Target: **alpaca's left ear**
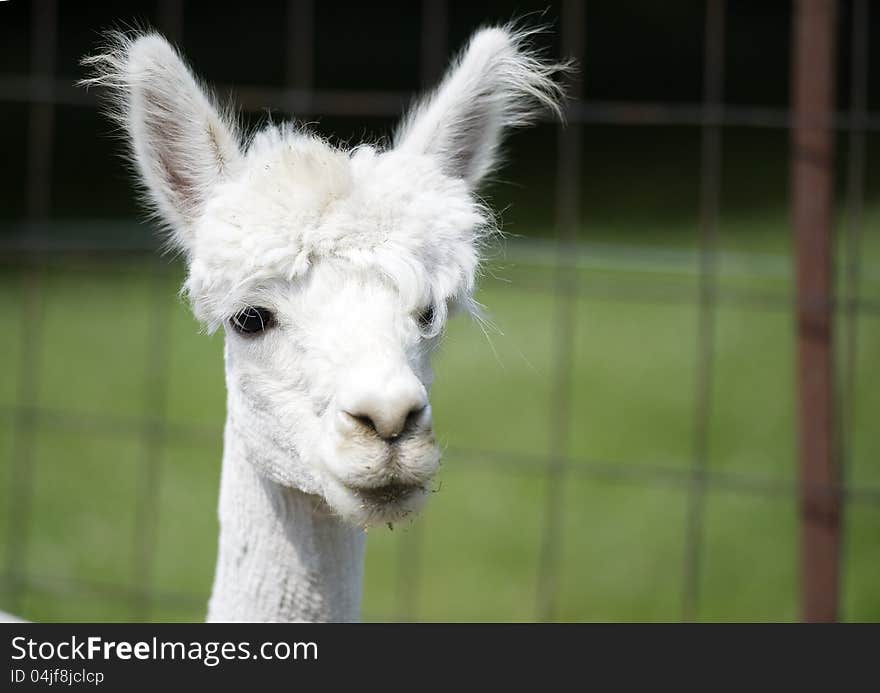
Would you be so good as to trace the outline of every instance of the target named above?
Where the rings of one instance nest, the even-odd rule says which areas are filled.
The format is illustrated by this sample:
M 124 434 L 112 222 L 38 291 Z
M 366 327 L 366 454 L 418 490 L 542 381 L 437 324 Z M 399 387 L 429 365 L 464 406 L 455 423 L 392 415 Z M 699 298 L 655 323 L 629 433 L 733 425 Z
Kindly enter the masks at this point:
M 561 118 L 560 102 L 563 97 L 562 87 L 552 79 L 555 74 L 568 70 L 570 65 L 546 63 L 527 45 L 534 31 L 519 31 L 509 26 L 483 29 L 477 32 L 446 74 L 439 87 L 414 108 L 404 119 L 395 136 L 395 148 L 433 156 L 448 175 L 462 178 L 475 187 L 498 162 L 500 145 L 505 128 L 529 125 L 545 108 Z

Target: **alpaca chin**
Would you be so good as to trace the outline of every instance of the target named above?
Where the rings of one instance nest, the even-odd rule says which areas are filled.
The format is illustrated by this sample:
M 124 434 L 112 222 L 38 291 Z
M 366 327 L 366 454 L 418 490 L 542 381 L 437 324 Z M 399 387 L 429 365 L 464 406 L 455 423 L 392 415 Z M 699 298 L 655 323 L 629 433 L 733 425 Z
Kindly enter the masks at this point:
M 335 481 L 325 492 L 326 499 L 332 510 L 346 521 L 365 529 L 371 526 L 414 519 L 427 500 L 429 489 L 424 486 L 414 486 L 390 485 L 373 489 L 353 489 Z
M 376 464 L 377 450 L 368 450 L 372 455 L 357 457 L 334 455 L 325 461 L 324 497 L 330 509 L 346 521 L 360 527 L 384 523 L 413 519 L 427 500 L 434 476 L 440 463 L 440 451 L 430 436 L 415 436 L 398 447 L 387 446 L 380 464 Z

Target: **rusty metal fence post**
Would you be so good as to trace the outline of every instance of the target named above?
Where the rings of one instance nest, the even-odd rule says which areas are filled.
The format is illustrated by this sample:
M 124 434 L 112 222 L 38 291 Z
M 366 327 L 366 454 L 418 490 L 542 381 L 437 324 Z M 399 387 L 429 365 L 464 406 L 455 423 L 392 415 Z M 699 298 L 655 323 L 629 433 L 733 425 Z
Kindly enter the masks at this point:
M 793 118 L 791 158 L 792 172 L 792 213 L 796 266 L 797 315 L 798 451 L 800 462 L 800 490 L 802 617 L 805 621 L 834 621 L 837 617 L 840 528 L 840 499 L 834 450 L 832 320 L 832 243 L 834 164 L 834 61 L 836 18 L 836 0 L 796 0 L 793 21 Z

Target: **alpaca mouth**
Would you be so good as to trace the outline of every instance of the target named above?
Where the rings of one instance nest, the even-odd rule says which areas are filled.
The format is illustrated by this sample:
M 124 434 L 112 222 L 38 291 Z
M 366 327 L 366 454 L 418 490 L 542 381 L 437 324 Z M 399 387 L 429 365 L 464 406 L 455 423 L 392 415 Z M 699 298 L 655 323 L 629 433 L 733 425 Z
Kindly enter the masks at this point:
M 351 488 L 362 500 L 374 506 L 387 506 L 401 503 L 417 493 L 424 491 L 424 487 L 417 484 L 409 484 L 397 482 L 393 482 L 382 486 L 371 488 Z

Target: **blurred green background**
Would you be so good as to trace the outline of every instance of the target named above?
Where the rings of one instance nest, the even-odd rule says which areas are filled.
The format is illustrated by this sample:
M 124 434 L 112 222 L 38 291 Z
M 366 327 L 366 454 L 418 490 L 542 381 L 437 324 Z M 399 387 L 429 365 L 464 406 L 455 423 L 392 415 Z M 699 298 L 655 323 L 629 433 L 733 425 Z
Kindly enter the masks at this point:
M 462 318 L 450 324 L 432 398 L 439 437 L 447 447 L 438 491 L 415 524 L 370 530 L 363 612 L 365 620 L 535 620 L 550 459 L 554 451 L 567 461 L 559 508 L 556 620 L 676 620 L 682 616 L 687 508 L 695 422 L 699 257 L 700 129 L 686 126 L 584 125 L 578 250 L 566 255 L 579 291 L 568 300 L 557 297 L 554 213 L 557 128 L 545 124 L 511 138 L 508 165 L 485 194 L 502 213 L 508 240 L 492 249 L 478 298 L 498 328 L 487 335 Z M 224 402 L 221 337 L 205 337 L 176 293 L 184 272 L 178 262 L 153 254 L 154 230 L 139 219 L 131 186 L 109 127 L 89 102 L 55 106 L 49 216 L 35 220 L 28 212 L 26 167 L 31 109 L 26 99 L 6 98 L 0 107 L 0 157 L 6 164 L 0 173 L 0 351 L 10 366 L 0 382 L 0 607 L 34 620 L 198 620 L 204 617 L 216 550 L 216 509 Z M 724 128 L 715 342 L 697 618 L 704 620 L 793 620 L 798 618 L 798 528 L 795 498 L 794 325 L 786 299 L 793 291 L 788 213 L 788 133 L 780 129 Z M 704 2 L 595 2 L 586 3 L 586 52 L 581 69 L 587 101 L 696 103 L 701 100 Z M 880 435 L 879 314 L 860 314 L 846 482 L 857 491 L 845 509 L 842 572 L 842 616 L 851 620 L 880 620 Z M 395 4 L 315 3 L 314 87 L 407 94 L 419 87 L 420 2 Z M 201 75 L 218 84 L 285 85 L 285 2 L 255 3 L 249 19 L 219 3 L 184 2 L 181 44 Z M 785 108 L 788 102 L 790 4 L 728 1 L 725 100 L 734 104 Z M 81 74 L 76 60 L 95 46 L 98 29 L 122 22 L 159 22 L 161 3 L 59 3 L 56 73 L 70 82 Z M 867 137 L 867 180 L 859 294 L 865 301 L 880 301 L 880 194 L 879 138 Z M 0 4 L 0 42 L 5 46 L 0 85 L 31 69 L 32 7 L 24 2 Z M 574 322 L 568 448 L 554 447 L 559 301 L 570 300 Z M 451 3 L 444 40 L 453 49 L 478 25 L 546 8 L 547 3 Z M 353 142 L 388 134 L 391 118 L 315 117 L 314 129 Z M 842 283 L 847 226 L 845 189 L 848 139 L 840 135 L 837 273 Z M 841 3 L 839 108 L 847 108 L 850 4 Z M 89 249 L 27 257 L 13 249 L 27 234 Z M 544 18 L 564 23 L 560 5 L 551 3 Z M 267 113 L 250 113 L 244 119 L 256 127 Z M 235 38 L 246 50 L 220 50 Z M 868 88 L 872 108 L 880 91 Z

